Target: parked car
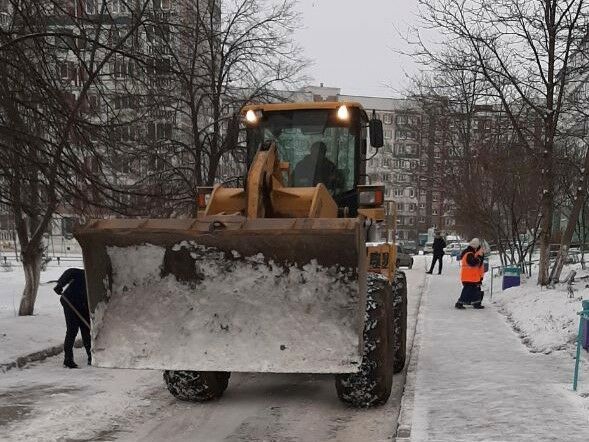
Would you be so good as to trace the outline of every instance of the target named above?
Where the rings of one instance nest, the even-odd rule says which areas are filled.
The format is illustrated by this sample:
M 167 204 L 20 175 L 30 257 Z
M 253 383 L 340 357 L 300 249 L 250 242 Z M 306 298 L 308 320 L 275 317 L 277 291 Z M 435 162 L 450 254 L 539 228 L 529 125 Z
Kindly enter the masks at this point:
M 455 242 L 448 245 L 444 248 L 444 252 L 449 255 L 453 257 L 459 256 L 462 251 L 469 246 L 467 242 Z
M 402 243 L 402 246 L 405 252 L 412 255 L 416 255 L 418 252 L 417 243 L 414 241 L 406 241 Z
M 397 267 L 406 267 L 410 269 L 413 267 L 414 259 L 408 251 L 403 247 L 405 246 L 397 243 L 397 254 L 396 263 Z
M 433 242 L 427 242 L 424 247 L 423 249 L 423 253 L 424 255 L 433 253 Z

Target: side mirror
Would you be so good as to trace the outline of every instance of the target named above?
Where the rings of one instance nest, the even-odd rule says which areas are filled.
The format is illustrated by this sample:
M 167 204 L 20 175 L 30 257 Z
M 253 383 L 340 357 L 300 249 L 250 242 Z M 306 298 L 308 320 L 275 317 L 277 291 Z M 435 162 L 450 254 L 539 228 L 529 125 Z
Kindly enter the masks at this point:
M 369 125 L 370 143 L 372 147 L 376 148 L 380 148 L 384 146 L 383 125 L 381 120 L 374 118 L 370 120 Z

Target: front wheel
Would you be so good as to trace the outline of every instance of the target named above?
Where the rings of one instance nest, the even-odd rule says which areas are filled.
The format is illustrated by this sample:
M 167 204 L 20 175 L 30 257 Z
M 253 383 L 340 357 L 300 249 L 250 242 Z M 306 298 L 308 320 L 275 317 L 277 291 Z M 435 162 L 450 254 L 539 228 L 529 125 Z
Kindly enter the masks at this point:
M 230 375 L 230 372 L 213 372 L 183 371 L 167 370 L 163 372 L 163 377 L 168 389 L 173 396 L 182 401 L 203 402 L 212 400 L 221 397 L 223 393 L 227 388 Z
M 392 304 L 391 287 L 386 278 L 376 274 L 369 274 L 367 278 L 367 300 L 365 322 L 363 335 L 364 339 L 364 352 L 359 371 L 355 373 L 337 375 L 335 380 L 338 397 L 344 402 L 354 407 L 369 407 L 384 404 L 389 398 L 392 387 L 392 357 L 391 314 Z

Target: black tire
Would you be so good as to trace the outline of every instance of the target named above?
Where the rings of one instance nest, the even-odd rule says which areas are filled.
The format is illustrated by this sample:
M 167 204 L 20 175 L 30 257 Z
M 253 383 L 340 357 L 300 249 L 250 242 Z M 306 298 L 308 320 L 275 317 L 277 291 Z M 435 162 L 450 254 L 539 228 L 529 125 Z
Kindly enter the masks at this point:
M 392 321 L 393 349 L 393 372 L 398 373 L 402 371 L 406 362 L 407 321 L 407 280 L 404 272 L 397 271 L 393 280 L 392 295 L 392 310 L 393 308 Z
M 182 401 L 201 402 L 209 401 L 215 399 L 220 398 L 227 387 L 230 375 L 230 372 L 214 372 L 182 371 L 167 370 L 163 372 L 163 377 L 168 389 L 173 396 Z
M 392 386 L 392 333 L 391 317 L 392 305 L 391 286 L 385 278 L 379 275 L 369 273 L 367 279 L 367 298 L 366 317 L 364 331 L 364 353 L 360 368 L 357 373 L 336 375 L 335 383 L 338 396 L 343 402 L 354 407 L 363 408 L 385 404 L 390 395 Z

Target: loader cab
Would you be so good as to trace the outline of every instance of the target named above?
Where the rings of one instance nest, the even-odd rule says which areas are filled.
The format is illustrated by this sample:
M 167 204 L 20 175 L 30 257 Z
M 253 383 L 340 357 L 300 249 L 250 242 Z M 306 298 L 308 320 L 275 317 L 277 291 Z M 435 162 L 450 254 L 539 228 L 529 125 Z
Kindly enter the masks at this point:
M 276 104 L 248 107 L 244 113 L 247 136 L 248 169 L 251 164 L 259 148 L 269 142 L 275 142 L 279 153 L 280 160 L 289 164 L 288 172 L 285 172 L 285 182 L 288 187 L 314 187 L 320 183 L 324 184 L 340 208 L 347 207 L 349 215 L 356 216 L 358 207 L 358 185 L 363 184 L 366 171 L 366 162 L 362 160 L 366 154 L 368 118 L 366 113 L 358 103 L 328 103 Z

